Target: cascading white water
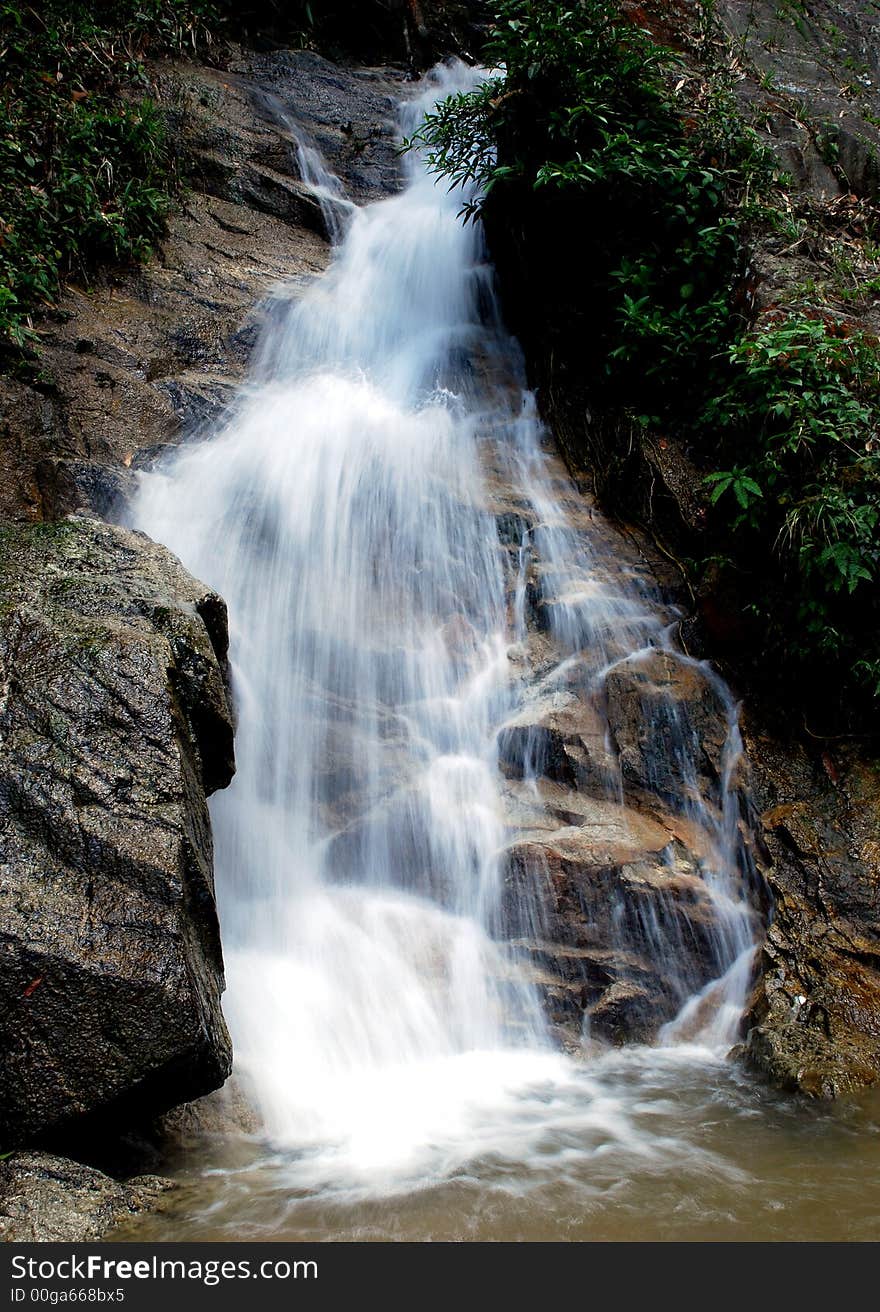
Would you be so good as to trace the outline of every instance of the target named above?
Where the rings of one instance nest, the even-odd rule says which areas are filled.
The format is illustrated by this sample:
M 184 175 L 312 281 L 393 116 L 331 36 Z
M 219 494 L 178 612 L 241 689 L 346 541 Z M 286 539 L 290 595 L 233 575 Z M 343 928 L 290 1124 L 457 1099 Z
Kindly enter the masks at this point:
M 371 1181 L 437 1172 L 504 1141 L 531 1142 L 551 1109 L 579 1097 L 608 1132 L 628 1135 L 625 1117 L 578 1082 L 574 1063 L 553 1049 L 534 988 L 497 935 L 505 832 L 497 740 L 528 696 L 513 657 L 526 638 L 526 567 L 510 589 L 487 485 L 486 450 L 533 513 L 532 542 L 557 600 L 550 622 L 563 662 L 542 677 L 547 688 L 575 661 L 586 684 L 597 686 L 618 659 L 647 649 L 671 648 L 667 616 L 641 582 L 609 568 L 565 520 L 517 353 L 498 320 L 479 229 L 458 219 L 462 202 L 410 155 L 403 192 L 366 208 L 351 208 L 308 144 L 299 140 L 300 162 L 340 241 L 332 266 L 299 300 L 284 301 L 261 345 L 252 381 L 221 431 L 143 477 L 133 519 L 227 598 L 238 717 L 237 778 L 213 803 L 218 886 L 229 982 L 226 1006 L 238 1058 L 273 1142 L 303 1150 L 298 1178 L 304 1188 L 353 1175 Z M 703 873 L 718 910 L 717 980 L 692 1003 L 686 979 L 679 984 L 683 1013 L 664 1033 L 667 1043 L 694 1032 L 694 1016 L 714 988 L 707 1039 L 728 1042 L 742 1007 L 753 928 L 737 868 L 740 840 L 734 787 L 726 778 L 712 814 L 696 797 L 689 803 L 716 850 Z M 401 113 L 408 131 L 431 102 L 479 76 L 459 66 L 437 72 Z M 660 732 L 688 790 L 691 751 L 671 716 Z M 734 709 L 724 688 L 729 713 L 728 773 L 738 752 Z

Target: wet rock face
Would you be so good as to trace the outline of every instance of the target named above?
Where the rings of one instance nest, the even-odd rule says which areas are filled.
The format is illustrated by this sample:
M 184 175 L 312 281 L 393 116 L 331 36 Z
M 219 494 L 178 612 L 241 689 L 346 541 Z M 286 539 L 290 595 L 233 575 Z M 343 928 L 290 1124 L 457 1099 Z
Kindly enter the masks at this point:
M 154 1176 L 140 1176 L 121 1183 L 88 1166 L 42 1152 L 17 1152 L 0 1164 L 0 1241 L 17 1243 L 48 1242 L 88 1242 L 102 1239 L 114 1226 L 136 1214 L 157 1209 L 165 1195 L 174 1188 L 173 1181 Z
M 719 16 L 740 47 L 744 66 L 753 61 L 756 76 L 737 89 L 742 98 L 770 111 L 765 120 L 780 161 L 791 175 L 795 188 L 821 199 L 847 189 L 858 195 L 876 199 L 880 194 L 880 134 L 874 113 L 880 69 L 880 23 L 875 7 L 860 0 L 816 0 L 796 16 L 771 0 L 755 0 L 746 7 L 733 0 L 721 0 Z M 819 124 L 832 148 L 823 150 L 811 124 Z M 791 111 L 799 105 L 807 108 L 806 116 Z
M 610 672 L 605 683 L 608 724 L 616 746 L 623 776 L 630 785 L 662 797 L 674 806 L 690 786 L 699 796 L 711 797 L 717 804 L 727 732 L 727 715 L 715 682 L 698 666 L 678 660 L 670 652 L 656 651 L 628 658 Z M 689 778 L 682 778 L 683 762 L 672 746 L 677 739 L 687 742 L 694 765 Z
M 225 688 L 226 616 L 222 600 L 189 578 L 169 554 L 138 536 L 80 520 L 0 533 L 0 1077 L 0 1138 L 4 1146 L 49 1132 L 63 1136 L 85 1117 L 112 1115 L 120 1124 L 202 1094 L 222 1083 L 231 1062 L 221 1010 L 222 964 L 213 891 L 211 836 L 205 797 L 232 775 L 232 723 Z M 140 470 L 219 415 L 245 374 L 267 295 L 282 279 L 293 291 L 323 271 L 330 257 L 319 206 L 299 177 L 292 123 L 318 143 L 358 200 L 396 186 L 399 163 L 384 127 L 406 86 L 402 70 L 342 70 L 307 52 L 243 53 L 224 71 L 185 62 L 155 67 L 156 90 L 191 166 L 192 190 L 171 220 L 163 247 L 141 268 L 111 271 L 87 291 L 70 287 L 57 311 L 40 323 L 42 384 L 0 379 L 0 524 L 53 521 L 77 510 L 117 518 Z
M 566 657 L 564 617 L 554 620 L 565 600 L 556 595 L 529 508 L 512 502 L 500 479 L 494 480 L 496 521 L 507 568 L 515 575 L 526 552 L 527 631 L 515 660 L 527 688 L 523 707 L 498 733 L 498 761 L 506 781 L 503 798 L 508 831 L 497 932 L 512 943 L 515 955 L 538 990 L 557 1035 L 567 1047 L 580 1048 L 583 1037 L 616 1044 L 652 1041 L 689 999 L 722 974 L 724 930 L 705 877 L 719 858 L 718 827 L 725 789 L 740 790 L 745 782 L 727 763 L 731 714 L 716 675 L 672 648 L 648 647 L 629 655 L 638 640 L 627 627 L 598 633 L 595 646 Z M 568 524 L 584 526 L 595 548 L 601 534 L 609 537 L 607 557 L 596 548 L 590 584 L 601 588 L 621 575 L 641 578 L 648 596 L 660 587 L 647 544 L 619 535 L 596 513 L 589 495 L 574 496 L 559 464 L 556 468 Z M 756 884 L 753 888 L 754 937 L 760 937 L 762 913 Z
M 251 98 L 266 128 L 289 124 L 308 137 L 343 183 L 346 193 L 359 204 L 379 199 L 399 190 L 401 169 L 394 132 L 399 101 L 407 95 L 406 75 L 399 69 L 342 67 L 310 51 L 290 51 L 248 56 L 235 68 L 240 77 L 249 79 L 256 89 Z M 289 142 L 283 140 L 274 160 L 284 173 L 291 170 Z M 317 203 L 310 196 L 310 202 L 320 217 Z M 299 190 L 309 194 L 299 183 Z
M 514 941 L 521 956 L 535 967 L 534 978 L 550 1016 L 565 1041 L 577 1039 L 585 1022 L 589 1037 L 616 1043 L 650 1041 L 663 1023 L 673 1019 L 687 998 L 720 973 L 715 947 L 718 925 L 696 858 L 657 820 L 621 805 L 584 799 L 579 822 L 514 844 L 509 852 L 505 878 L 505 915 L 508 926 L 520 929 Z
M 765 707 L 747 745 L 754 775 L 767 909 L 775 901 L 747 1023 L 751 1031 L 743 1056 L 776 1084 L 813 1094 L 833 1095 L 880 1079 L 880 962 L 877 896 L 880 875 L 878 779 L 875 747 L 858 760 L 858 744 L 821 743 L 794 727 L 773 728 Z M 542 410 L 571 469 L 599 493 L 601 503 L 646 526 L 680 558 L 712 555 L 702 471 L 673 431 L 653 439 L 637 433 L 628 416 L 602 414 L 582 364 L 590 354 L 590 322 L 579 314 L 591 297 L 570 292 L 577 274 L 569 254 L 583 237 L 565 206 L 523 194 L 504 207 L 498 190 L 486 218 L 508 320 L 520 338 Z M 805 6 L 722 0 L 714 10 L 731 40 L 733 90 L 745 115 L 775 153 L 797 205 L 828 216 L 856 214 L 880 197 L 880 11 L 860 0 L 818 0 Z M 711 687 L 697 688 L 693 667 L 653 673 L 625 661 L 608 679 L 607 714 L 629 807 L 675 813 L 675 799 L 645 738 L 645 717 L 663 684 L 700 734 L 698 790 L 709 798 L 717 791 L 720 740 Z M 826 302 L 845 324 L 874 336 L 880 331 L 880 300 L 870 296 L 844 302 L 826 270 L 825 246 L 806 237 L 793 245 L 767 238 L 751 251 L 746 293 L 757 314 L 801 304 L 810 285 L 809 306 Z M 581 765 L 588 760 L 595 780 L 602 773 L 608 745 L 574 727 L 595 714 L 572 703 L 537 714 L 532 739 L 518 729 L 501 747 L 502 766 L 515 779 L 531 749 L 556 782 L 591 789 Z M 684 624 L 688 649 L 725 662 L 745 676 L 762 661 L 745 594 L 729 572 L 708 570 L 696 600 L 700 613 Z M 669 46 L 681 46 L 702 7 L 687 0 L 676 4 L 626 4 L 624 8 Z M 576 1000 L 585 944 L 557 955 L 551 992 L 559 1015 Z M 589 867 L 547 860 L 553 889 L 581 887 L 595 878 Z M 579 943 L 575 903 L 566 891 L 561 901 L 572 944 Z M 834 217 L 827 228 L 846 234 L 848 221 Z M 681 676 L 691 685 L 679 700 L 675 686 Z M 691 612 L 694 599 L 679 591 L 681 608 Z M 536 969 L 546 975 L 548 961 L 536 956 Z M 822 235 L 824 218 L 809 231 Z
M 144 266 L 104 272 L 87 291 L 73 286 L 62 295 L 58 309 L 39 322 L 42 384 L 0 378 L 0 519 L 27 521 L 57 518 L 80 508 L 114 519 L 132 488 L 137 468 L 148 466 L 171 445 L 216 420 L 244 378 L 271 291 L 283 281 L 290 290 L 304 286 L 327 267 L 329 251 L 318 202 L 301 181 L 291 123 L 317 142 L 356 200 L 371 199 L 398 186 L 399 161 L 387 127 L 407 86 L 403 70 L 344 70 L 309 52 L 278 51 L 241 55 L 222 71 L 186 62 L 154 66 L 157 98 L 168 116 L 171 136 L 180 142 L 191 187 L 171 218 L 165 242 Z
M 225 684 L 226 618 L 222 600 L 188 575 L 170 553 L 139 535 L 86 518 L 3 531 L 0 573 L 0 925 L 0 1138 L 6 1146 L 49 1132 L 63 1135 L 82 1118 L 99 1113 L 107 1120 L 154 1113 L 220 1085 L 230 1070 L 230 1045 L 220 1009 L 223 972 L 213 887 L 211 838 L 205 795 L 229 782 L 233 771 L 233 728 Z
M 763 734 L 752 737 L 756 791 L 767 848 L 766 878 L 775 901 L 775 911 L 762 952 L 761 976 L 750 1006 L 748 1038 L 741 1056 L 781 1086 L 813 1096 L 832 1097 L 880 1081 L 880 781 L 874 768 L 861 761 L 852 746 L 840 745 L 812 754 L 798 744 L 782 744 Z

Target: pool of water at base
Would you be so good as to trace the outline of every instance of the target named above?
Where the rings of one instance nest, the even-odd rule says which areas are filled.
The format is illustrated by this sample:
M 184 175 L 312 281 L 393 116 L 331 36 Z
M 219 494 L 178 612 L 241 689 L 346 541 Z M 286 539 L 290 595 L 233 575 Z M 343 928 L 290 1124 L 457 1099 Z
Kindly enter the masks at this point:
M 207 1136 L 165 1165 L 179 1183 L 160 1212 L 131 1221 L 114 1239 L 149 1241 L 602 1241 L 868 1241 L 880 1238 L 880 1095 L 822 1104 L 773 1092 L 734 1064 L 704 1050 L 633 1048 L 580 1064 L 550 1053 L 512 1058 L 506 1071 L 497 1054 L 471 1054 L 455 1073 L 472 1091 L 449 1129 L 449 1117 L 417 1116 L 422 1142 L 408 1141 L 405 1120 L 394 1138 L 395 1106 L 381 1124 L 369 1117 L 358 1153 L 322 1142 L 283 1148 L 246 1134 Z M 430 1087 L 437 1095 L 437 1071 L 405 1092 L 417 1099 Z

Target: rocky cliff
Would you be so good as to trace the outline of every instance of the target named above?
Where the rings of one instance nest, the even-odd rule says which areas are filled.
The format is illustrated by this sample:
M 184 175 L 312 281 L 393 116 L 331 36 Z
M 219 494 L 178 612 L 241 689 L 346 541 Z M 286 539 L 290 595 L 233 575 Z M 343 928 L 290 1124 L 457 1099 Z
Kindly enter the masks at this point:
M 507 314 L 523 343 L 541 407 L 570 469 L 616 515 L 647 533 L 671 569 L 665 581 L 687 615 L 681 631 L 688 650 L 718 662 L 745 700 L 744 715 L 757 809 L 757 852 L 774 909 L 750 1009 L 743 1057 L 776 1083 L 814 1095 L 830 1095 L 880 1080 L 880 922 L 878 916 L 880 793 L 871 725 L 833 725 L 834 690 L 814 689 L 810 707 L 779 713 L 789 691 L 757 641 L 749 610 L 755 598 L 736 571 L 707 570 L 695 588 L 686 564 L 721 553 L 702 464 L 672 418 L 660 432 L 645 427 L 634 412 L 604 405 L 595 385 L 593 325 L 597 272 L 591 265 L 589 208 L 547 188 L 526 197 L 515 183 L 496 187 L 486 215 Z M 783 200 L 792 227 L 753 229 L 729 313 L 761 323 L 773 323 L 793 307 L 848 334 L 877 334 L 878 128 L 877 16 L 873 6 L 850 2 L 705 6 L 683 0 L 675 4 L 623 4 L 625 14 L 678 55 L 675 92 L 688 98 L 681 114 L 712 114 L 713 95 L 731 95 L 740 121 L 751 125 L 782 171 Z M 683 429 L 689 397 L 680 396 Z
M 320 208 L 299 177 L 292 120 L 316 142 L 357 200 L 393 187 L 397 162 L 384 129 L 405 74 L 399 69 L 345 69 L 307 52 L 236 53 L 221 70 L 184 62 L 155 67 L 156 86 L 191 159 L 192 188 L 157 256 L 137 271 L 113 271 L 91 288 L 72 287 L 40 326 L 42 378 L 0 382 L 0 512 L 4 521 L 0 575 L 0 1029 L 6 1051 L 0 1085 L 5 1142 L 74 1141 L 98 1115 L 123 1125 L 204 1093 L 226 1078 L 230 1050 L 220 1011 L 222 963 L 214 903 L 206 796 L 232 775 L 232 719 L 226 685 L 224 604 L 159 547 L 115 525 L 137 470 L 218 414 L 242 378 L 275 282 L 307 283 L 329 259 Z M 603 723 L 575 685 L 536 705 L 526 723 L 509 726 L 501 746 L 512 840 L 506 876 L 509 924 L 563 1038 L 578 1032 L 585 1012 L 596 1037 L 615 1042 L 652 1037 L 676 1010 L 676 999 L 645 955 L 613 948 L 609 906 L 622 907 L 631 943 L 643 921 L 665 921 L 695 989 L 711 978 L 711 913 L 697 878 L 701 840 L 649 769 L 639 709 L 663 690 L 705 742 L 698 787 L 710 802 L 717 794 L 725 716 L 711 683 L 695 666 L 658 656 L 651 667 L 622 665 L 609 682 Z M 775 908 L 752 1001 L 745 1056 L 775 1081 L 812 1094 L 833 1095 L 880 1075 L 880 925 L 877 898 L 879 794 L 875 773 L 851 746 L 778 733 L 758 703 L 745 716 L 761 825 L 757 850 Z M 669 524 L 699 526 L 703 504 L 687 461 L 670 440 L 638 451 L 640 475 L 627 494 L 650 532 L 614 543 L 629 568 L 648 571 L 686 607 L 691 603 L 669 566 L 680 539 Z M 562 450 L 584 484 L 598 484 L 605 428 L 572 380 L 580 361 L 546 356 L 535 332 L 523 332 L 533 374 Z M 771 135 L 805 190 L 842 204 L 856 183 L 871 187 L 870 154 L 853 145 L 850 118 L 836 117 L 845 175 L 825 164 L 812 134 L 786 111 Z M 110 1217 L 100 1185 L 19 1153 L 2 1172 L 12 1233 L 28 1236 L 27 1179 L 87 1192 L 89 1216 Z M 538 852 L 547 875 L 539 919 L 517 926 L 518 878 Z M 524 742 L 541 744 L 540 790 L 555 827 L 538 830 L 524 786 Z M 723 646 L 723 625 L 711 623 L 712 599 L 701 598 L 702 622 L 684 629 L 695 650 L 711 657 Z M 776 251 L 756 251 L 759 297 L 794 275 Z M 524 274 L 495 230 L 511 319 L 522 328 L 514 282 Z M 608 752 L 621 762 L 625 790 L 618 804 L 607 801 Z M 554 600 L 537 594 L 532 655 L 540 666 L 541 608 Z M 500 541 L 522 507 L 498 504 Z M 744 79 L 743 104 L 757 97 L 761 79 Z M 571 513 L 591 514 L 592 490 Z M 753 25 L 741 39 L 765 50 Z M 136 1192 L 112 1204 L 136 1207 L 142 1194 Z M 755 918 L 767 909 L 756 892 Z
M 753 716 L 746 737 L 753 763 L 753 786 L 765 851 L 764 874 L 773 899 L 774 913 L 762 951 L 758 979 L 747 1018 L 747 1039 L 742 1055 L 752 1067 L 782 1087 L 818 1097 L 834 1097 L 880 1080 L 880 774 L 875 761 L 866 758 L 856 742 L 813 744 L 769 733 Z
M 581 1052 L 585 1034 L 599 1045 L 654 1041 L 685 1003 L 723 973 L 716 954 L 724 939 L 723 912 L 706 883 L 706 871 L 719 861 L 719 816 L 730 807 L 734 829 L 746 822 L 745 762 L 727 758 L 730 708 L 725 690 L 711 671 L 674 647 L 632 651 L 633 636 L 624 623 L 617 635 L 612 615 L 604 614 L 593 639 L 595 648 L 567 661 L 563 634 L 548 618 L 566 606 L 535 508 L 517 496 L 501 461 L 489 471 L 500 538 L 507 543 L 512 594 L 525 552 L 528 638 L 514 668 L 530 689 L 523 709 L 502 730 L 498 741 L 508 839 L 500 926 L 534 981 L 559 1040 L 572 1051 Z M 560 457 L 546 457 L 557 494 L 555 513 L 571 534 L 568 550 L 588 549 L 591 587 L 622 590 L 617 601 L 663 597 L 668 578 L 667 561 L 644 535 L 628 533 L 604 519 L 591 491 L 574 489 Z M 728 841 L 722 861 L 740 862 L 753 938 L 760 938 L 766 906 L 747 845 Z M 647 592 L 632 592 L 634 580 Z
M 190 63 L 160 65 L 153 70 L 157 91 L 178 134 L 192 186 L 158 253 L 140 269 L 110 271 L 91 288 L 71 287 L 40 328 L 41 380 L 35 383 L 6 378 L 0 388 L 0 515 L 20 521 L 52 519 L 81 508 L 112 516 L 139 466 L 216 415 L 243 377 L 268 292 L 282 279 L 306 281 L 324 269 L 328 256 L 319 204 L 300 180 L 289 122 L 293 116 L 337 162 L 356 198 L 373 194 L 394 167 L 394 151 L 380 129 L 389 112 L 389 93 L 404 74 L 342 73 L 316 55 L 302 52 L 241 57 L 222 70 Z
M 193 184 L 158 253 L 141 268 L 110 270 L 91 287 L 72 286 L 40 325 L 40 375 L 0 379 L 0 1024 L 0 1123 L 3 1146 L 47 1143 L 121 1167 L 113 1137 L 223 1083 L 232 1057 L 220 1006 L 224 970 L 214 896 L 208 794 L 227 785 L 233 774 L 233 720 L 226 681 L 226 611 L 222 600 L 186 573 L 168 551 L 116 524 L 139 468 L 216 416 L 243 377 L 269 291 L 282 279 L 295 286 L 322 271 L 329 255 L 319 205 L 300 180 L 291 117 L 334 163 L 353 196 L 367 200 L 392 184 L 398 167 L 384 130 L 403 71 L 343 70 L 307 52 L 232 56 L 223 70 L 185 61 L 152 69 L 158 94 L 179 135 Z M 2 1166 L 0 1216 L 8 1238 L 96 1237 L 122 1212 L 152 1204 L 162 1191 L 153 1181 L 118 1186 L 92 1169 L 19 1151 Z

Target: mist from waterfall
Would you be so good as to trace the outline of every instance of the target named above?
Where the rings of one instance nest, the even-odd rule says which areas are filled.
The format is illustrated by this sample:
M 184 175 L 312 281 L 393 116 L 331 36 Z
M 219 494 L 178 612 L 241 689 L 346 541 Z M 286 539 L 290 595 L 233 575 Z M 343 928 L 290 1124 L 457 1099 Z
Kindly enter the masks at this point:
M 643 579 L 608 559 L 606 544 L 572 521 L 548 470 L 546 438 L 525 384 L 519 351 L 501 324 L 480 228 L 459 220 L 464 196 L 434 179 L 414 152 L 405 157 L 403 191 L 364 208 L 353 207 L 309 143 L 298 141 L 301 171 L 321 202 L 337 245 L 329 271 L 296 298 L 280 288 L 248 384 L 217 433 L 186 446 L 142 479 L 132 518 L 226 598 L 230 616 L 232 673 L 238 720 L 236 780 L 212 801 L 218 894 L 228 973 L 226 1007 L 239 1067 L 273 1144 L 296 1150 L 296 1185 L 309 1190 L 347 1179 L 375 1189 L 390 1181 L 443 1175 L 480 1154 L 537 1152 L 548 1122 L 625 1140 L 642 1152 L 627 1111 L 552 1041 L 534 977 L 509 942 L 504 883 L 508 831 L 498 745 L 533 697 L 552 694 L 575 671 L 582 687 L 597 690 L 617 663 L 662 651 L 687 664 L 674 645 L 672 616 Z M 716 806 L 705 805 L 695 781 L 697 745 L 669 705 L 653 735 L 680 780 L 683 810 L 708 838 L 702 875 L 717 914 L 711 980 L 694 980 L 677 964 L 676 945 L 663 925 L 646 928 L 680 1009 L 660 1036 L 669 1062 L 680 1043 L 722 1053 L 734 1037 L 748 982 L 755 923 L 746 894 L 737 771 L 741 748 L 731 696 L 717 676 L 703 670 L 728 710 L 728 734 Z M 536 680 L 524 674 L 534 554 L 539 556 L 557 662 Z M 481 74 L 458 65 L 436 71 L 400 112 L 403 133 L 441 96 L 474 84 Z M 502 550 L 492 484 L 500 469 L 525 508 L 510 550 Z M 518 927 L 541 928 L 542 895 L 538 877 L 517 906 Z M 540 763 L 535 752 L 523 772 L 538 808 Z M 609 797 L 620 786 L 611 767 Z

